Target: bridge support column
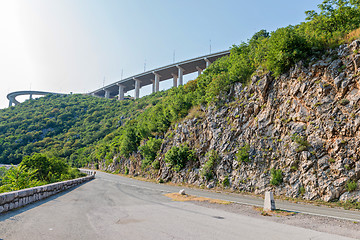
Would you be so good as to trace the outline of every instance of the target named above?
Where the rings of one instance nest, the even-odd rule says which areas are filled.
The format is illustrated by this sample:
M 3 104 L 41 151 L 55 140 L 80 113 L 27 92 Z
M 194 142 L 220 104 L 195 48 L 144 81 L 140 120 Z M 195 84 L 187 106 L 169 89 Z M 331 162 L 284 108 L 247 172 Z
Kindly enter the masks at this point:
M 178 72 L 178 76 L 179 80 L 178 85 L 180 85 L 178 86 L 183 85 L 183 75 L 184 69 L 182 68 L 178 65 L 177 64 Z
M 155 80 L 153 79 L 151 79 L 152 85 L 152 93 L 155 93 L 156 88 L 155 85 Z
M 198 76 L 200 76 L 203 70 L 199 67 L 197 66 L 196 68 L 198 72 Z
M 158 92 L 159 90 L 159 84 L 161 75 L 157 74 L 159 73 L 154 72 L 153 73 L 155 76 L 155 92 Z
M 31 93 L 29 99 L 32 100 L 33 99 L 33 95 Z
M 105 90 L 104 89 L 105 93 L 104 97 L 108 99 L 110 98 L 110 91 L 109 90 Z
M 12 100 L 10 98 L 9 102 L 9 106 L 10 108 L 13 104 Z
M 171 74 L 173 77 L 173 87 L 177 87 L 178 80 L 178 76 L 175 74 Z
M 141 81 L 135 78 L 133 78 L 135 82 L 135 94 L 134 98 L 137 99 L 139 98 L 140 92 L 140 87 Z
M 120 84 L 117 84 L 119 88 L 118 100 L 124 100 L 124 89 L 126 87 Z
M 209 59 L 205 58 L 204 59 L 206 63 L 206 68 L 210 66 L 209 65 L 211 64 L 211 61 Z

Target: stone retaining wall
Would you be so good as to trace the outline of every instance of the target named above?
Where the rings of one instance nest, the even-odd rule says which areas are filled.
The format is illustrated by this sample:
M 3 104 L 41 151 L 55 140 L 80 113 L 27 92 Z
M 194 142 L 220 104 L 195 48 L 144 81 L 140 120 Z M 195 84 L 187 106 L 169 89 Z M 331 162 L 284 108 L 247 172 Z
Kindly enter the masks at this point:
M 9 192 L 0 194 L 0 214 L 29 204 L 46 198 L 53 195 L 68 189 L 95 178 L 95 174 L 91 174 L 88 176 L 84 177 L 66 181 L 54 183 L 46 185 L 25 189 L 17 191 Z

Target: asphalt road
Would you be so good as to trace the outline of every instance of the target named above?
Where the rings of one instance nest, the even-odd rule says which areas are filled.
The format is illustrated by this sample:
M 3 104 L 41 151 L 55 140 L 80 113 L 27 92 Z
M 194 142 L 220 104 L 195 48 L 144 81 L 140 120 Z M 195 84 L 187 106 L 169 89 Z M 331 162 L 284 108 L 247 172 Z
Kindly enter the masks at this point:
M 149 183 L 104 173 L 98 173 L 95 179 L 76 188 L 20 209 L 0 215 L 0 239 L 24 239 L 28 240 L 35 239 L 67 239 L 91 239 L 185 239 L 283 239 L 350 239 L 343 237 L 250 217 L 215 209 L 211 209 L 190 203 L 175 202 L 164 196 L 163 193 L 179 191 L 179 187 Z M 205 191 L 186 189 L 187 193 L 202 196 L 228 200 L 235 199 L 245 203 L 252 200 L 255 205 L 259 199 L 234 195 L 221 195 Z

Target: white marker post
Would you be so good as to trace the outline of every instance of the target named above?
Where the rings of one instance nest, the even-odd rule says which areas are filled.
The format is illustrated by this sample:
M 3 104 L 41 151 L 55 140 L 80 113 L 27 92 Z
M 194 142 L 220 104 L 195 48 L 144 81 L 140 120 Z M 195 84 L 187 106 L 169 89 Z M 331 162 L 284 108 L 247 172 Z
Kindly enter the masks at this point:
M 264 206 L 263 210 L 266 211 L 272 211 L 276 209 L 275 204 L 274 198 L 273 196 L 273 192 L 266 191 L 265 194 Z

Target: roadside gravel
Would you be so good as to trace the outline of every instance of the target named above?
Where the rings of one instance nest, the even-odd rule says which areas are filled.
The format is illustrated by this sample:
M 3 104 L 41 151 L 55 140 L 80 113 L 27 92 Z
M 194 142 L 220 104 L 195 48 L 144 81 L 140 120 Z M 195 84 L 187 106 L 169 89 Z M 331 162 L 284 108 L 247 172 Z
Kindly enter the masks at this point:
M 214 204 L 206 202 L 199 202 L 193 201 L 193 203 L 202 206 L 210 208 L 220 209 L 225 211 L 253 217 L 284 224 L 291 225 L 304 228 L 327 233 L 358 239 L 360 239 L 360 223 L 326 217 L 316 216 L 299 213 L 293 215 L 287 216 L 271 215 L 273 216 L 263 216 L 260 211 L 255 208 L 251 206 L 233 203 L 225 205 L 223 204 Z

